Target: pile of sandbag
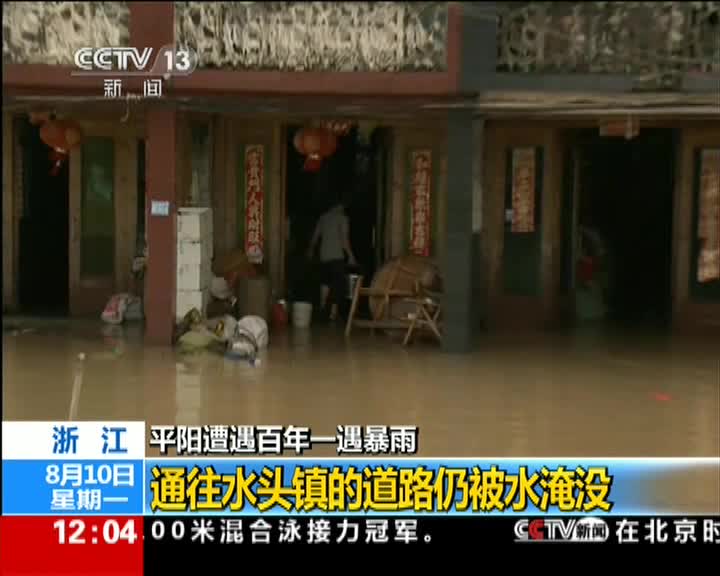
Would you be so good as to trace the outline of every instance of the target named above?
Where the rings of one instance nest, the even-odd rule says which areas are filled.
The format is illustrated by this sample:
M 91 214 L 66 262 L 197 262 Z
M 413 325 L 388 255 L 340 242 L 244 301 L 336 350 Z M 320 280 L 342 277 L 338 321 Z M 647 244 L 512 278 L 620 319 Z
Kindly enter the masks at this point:
M 267 324 L 264 319 L 256 316 L 247 316 L 238 320 L 230 314 L 204 321 L 196 309 L 187 314 L 178 328 L 177 344 L 183 351 L 189 351 L 203 349 L 215 349 L 237 359 L 246 359 L 253 364 L 257 363 L 257 358 L 259 351 L 267 347 L 269 340 L 269 332 Z
M 269 340 L 269 333 L 267 324 L 264 319 L 256 316 L 247 316 L 237 320 L 229 314 L 222 318 L 210 320 L 214 334 L 225 343 L 226 355 L 236 358 L 246 359 L 256 364 L 258 352 L 267 347 Z
M 242 312 L 238 310 L 237 287 L 245 280 L 258 277 L 257 270 L 253 264 L 249 262 L 242 250 L 233 250 L 213 261 L 213 278 L 210 287 L 211 300 L 206 307 L 207 321 L 197 309 L 190 310 L 176 327 L 175 341 L 182 350 L 213 349 L 224 352 L 227 356 L 239 359 L 246 359 L 256 365 L 259 351 L 267 347 L 269 339 L 268 325 L 265 319 L 257 315 L 249 314 L 239 317 Z

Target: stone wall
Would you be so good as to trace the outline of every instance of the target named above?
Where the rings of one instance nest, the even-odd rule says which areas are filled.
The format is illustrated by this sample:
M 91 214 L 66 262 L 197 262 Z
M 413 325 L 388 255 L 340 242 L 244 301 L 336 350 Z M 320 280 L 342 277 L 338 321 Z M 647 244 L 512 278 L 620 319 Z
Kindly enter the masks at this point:
M 503 72 L 594 73 L 652 75 L 676 74 L 680 72 L 720 73 L 720 2 L 600 2 L 572 3 L 566 2 L 500 3 L 500 17 L 498 31 L 498 69 Z
M 200 57 L 199 67 L 211 68 L 301 71 L 308 70 L 360 71 L 442 70 L 446 67 L 447 3 L 433 2 L 209 2 L 175 2 L 176 38 L 178 43 L 192 46 Z
M 127 46 L 129 42 L 129 10 L 126 2 L 5 2 L 3 6 L 3 61 L 14 63 L 72 65 L 75 51 L 81 47 Z

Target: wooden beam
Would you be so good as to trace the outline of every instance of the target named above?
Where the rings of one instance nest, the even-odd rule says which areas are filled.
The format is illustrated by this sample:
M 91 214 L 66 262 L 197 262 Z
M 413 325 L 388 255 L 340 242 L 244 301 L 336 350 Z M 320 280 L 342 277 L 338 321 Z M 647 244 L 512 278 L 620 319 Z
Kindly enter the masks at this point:
M 712 302 L 702 303 L 692 303 L 689 289 L 693 240 L 693 207 L 695 200 L 695 151 L 700 148 L 720 148 L 720 128 L 714 125 L 687 127 L 682 130 L 679 157 L 679 173 L 676 177 L 676 183 L 674 203 L 673 242 L 674 246 L 673 261 L 674 268 L 673 297 L 673 312 L 676 323 L 688 322 L 689 317 L 685 311 L 689 308 L 709 310 L 713 308 L 720 308 L 720 304 Z M 694 315 L 695 323 L 702 319 L 702 315 Z
M 284 132 L 282 124 L 277 121 L 272 123 L 272 131 L 271 140 L 267 156 L 271 161 L 270 167 L 269 181 L 266 185 L 266 194 L 270 197 L 265 208 L 270 210 L 269 219 L 269 230 L 264 231 L 267 239 L 269 253 L 266 257 L 270 266 L 270 273 L 271 285 L 275 293 L 280 293 L 283 287 L 282 283 L 282 269 L 284 269 L 284 263 L 281 256 L 285 237 L 284 232 L 285 226 L 283 218 L 284 188 L 282 181 L 284 176 L 283 166 Z
M 392 172 L 393 181 L 390 192 L 392 205 L 391 216 L 391 258 L 403 255 L 405 251 L 404 241 L 405 219 L 405 209 L 406 161 L 407 148 L 406 143 L 406 131 L 401 128 L 394 128 L 393 133 Z
M 226 215 L 227 193 L 226 165 L 228 161 L 227 154 L 227 123 L 225 118 L 216 115 L 213 122 L 213 138 L 212 183 L 213 228 L 214 254 L 221 255 L 227 251 L 227 241 L 224 227 Z
M 78 314 L 77 301 L 73 296 L 78 290 L 80 286 L 81 248 L 81 213 L 82 191 L 82 147 L 77 147 L 70 152 L 69 165 L 69 298 L 71 315 Z
M 2 238 L 3 250 L 2 254 L 3 278 L 3 310 L 12 309 L 15 305 L 15 279 L 13 262 L 14 260 L 15 227 L 14 208 L 14 177 L 13 170 L 15 165 L 14 160 L 14 135 L 13 131 L 14 119 L 10 113 L 3 112 L 3 128 L 2 139 L 3 161 L 3 227 Z
M 237 172 L 238 154 L 238 120 L 227 120 L 226 125 L 226 201 L 225 226 L 226 249 L 231 250 L 239 246 L 237 235 L 237 180 L 238 176 Z
M 288 136 L 288 125 L 285 121 L 281 126 L 280 167 L 281 165 L 280 180 L 280 220 L 281 240 L 279 256 L 280 276 L 280 285 L 283 289 L 283 296 L 287 296 L 284 293 L 286 286 L 286 273 L 287 245 L 288 239 L 287 234 L 288 230 L 287 225 L 288 218 L 287 213 L 287 199 L 288 167 L 288 150 L 286 143 Z

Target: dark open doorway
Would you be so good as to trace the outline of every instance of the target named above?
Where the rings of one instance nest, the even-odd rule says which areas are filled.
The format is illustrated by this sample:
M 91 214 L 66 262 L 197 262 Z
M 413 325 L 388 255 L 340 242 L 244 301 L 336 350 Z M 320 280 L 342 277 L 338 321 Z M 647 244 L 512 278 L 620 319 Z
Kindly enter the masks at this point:
M 575 299 L 574 316 L 576 320 L 603 320 L 624 326 L 661 326 L 669 324 L 671 313 L 672 225 L 675 152 L 674 131 L 663 129 L 642 129 L 634 139 L 601 137 L 597 129 L 578 131 L 568 158 L 571 168 L 566 174 L 564 213 L 564 229 L 573 231 L 572 235 L 565 233 L 565 287 L 573 286 Z
M 303 300 L 312 302 L 316 309 L 319 302 L 319 288 L 320 280 L 317 264 L 307 259 L 307 251 L 317 220 L 333 200 L 339 198 L 344 205 L 350 226 L 350 242 L 359 266 L 358 272 L 370 279 L 382 261 L 376 246 L 384 246 L 384 211 L 379 209 L 379 204 L 385 202 L 384 175 L 386 170 L 383 138 L 381 129 L 376 129 L 370 134 L 363 134 L 355 127 L 347 134 L 338 138 L 337 149 L 331 157 L 325 159 L 319 172 L 306 172 L 303 168 L 305 158 L 294 148 L 293 139 L 300 126 L 289 126 L 287 132 L 286 205 L 289 230 L 286 253 L 287 288 L 289 300 Z
M 39 127 L 31 125 L 26 119 L 18 119 L 16 126 L 20 132 L 20 143 L 22 150 L 22 215 L 19 222 L 19 268 L 18 299 L 21 313 L 37 315 L 64 315 L 68 314 L 69 288 L 69 169 L 67 161 L 63 162 L 57 174 L 50 174 L 54 164 L 50 156 L 51 149 L 40 139 Z

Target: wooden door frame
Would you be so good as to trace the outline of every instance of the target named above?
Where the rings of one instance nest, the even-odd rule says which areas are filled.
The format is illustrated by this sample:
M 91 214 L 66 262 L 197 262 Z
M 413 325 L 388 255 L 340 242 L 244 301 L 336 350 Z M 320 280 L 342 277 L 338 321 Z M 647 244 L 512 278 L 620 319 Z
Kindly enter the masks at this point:
M 561 133 L 563 170 L 560 182 L 561 187 L 559 202 L 559 220 L 560 242 L 559 247 L 561 260 L 558 299 L 559 312 L 560 316 L 558 320 L 567 326 L 575 323 L 577 315 L 576 296 L 576 280 L 579 218 L 579 205 L 581 186 L 581 174 L 583 158 L 583 151 L 576 141 L 574 131 L 568 130 Z M 570 231 L 565 230 L 565 203 L 568 199 L 568 187 L 572 188 L 569 191 L 572 212 L 570 220 Z M 564 250 L 564 244 L 568 232 L 570 236 L 569 270 L 564 269 L 562 259 L 565 255 Z M 565 281 L 563 273 L 569 274 L 569 285 L 566 292 L 563 291 L 562 285 Z M 565 180 L 570 177 L 571 183 Z
M 488 325 L 494 329 L 532 329 L 543 328 L 556 322 L 559 316 L 560 248 L 561 230 L 560 219 L 561 183 L 564 164 L 562 156 L 562 131 L 558 123 L 550 121 L 527 122 L 519 118 L 511 120 L 489 119 L 485 126 L 486 160 L 485 185 L 488 192 L 483 199 L 484 227 L 484 236 L 487 240 L 488 276 Z M 532 297 L 507 295 L 504 290 L 504 218 L 507 171 L 507 150 L 522 147 L 543 148 L 540 216 L 540 267 L 538 271 L 540 283 L 540 294 Z
M 114 292 L 125 292 L 130 288 L 131 266 L 136 241 L 137 221 L 137 154 L 138 140 L 144 137 L 144 129 L 138 125 L 122 125 L 115 122 L 80 122 L 85 137 L 100 137 L 112 139 L 114 152 L 113 171 L 113 193 L 115 234 L 114 273 L 107 277 L 81 277 L 82 188 L 82 147 L 71 150 L 69 165 L 69 313 L 72 317 L 100 313 L 105 300 Z
M 3 216 L 3 310 L 16 310 L 18 293 L 17 287 L 18 279 L 17 273 L 18 251 L 18 224 L 19 216 L 16 209 L 17 178 L 16 167 L 16 155 L 20 153 L 17 147 L 17 133 L 16 128 L 17 116 L 9 112 L 3 112 Z
M 695 153 L 698 148 L 720 148 L 720 129 L 711 124 L 703 125 L 688 123 L 682 127 L 676 150 L 676 164 L 673 206 L 672 257 L 672 316 L 674 328 L 684 331 L 699 331 L 710 330 L 715 334 L 720 328 L 720 304 L 713 301 L 701 301 L 693 299 L 690 288 L 692 248 L 693 228 L 693 211 L 696 200 L 695 177 Z

